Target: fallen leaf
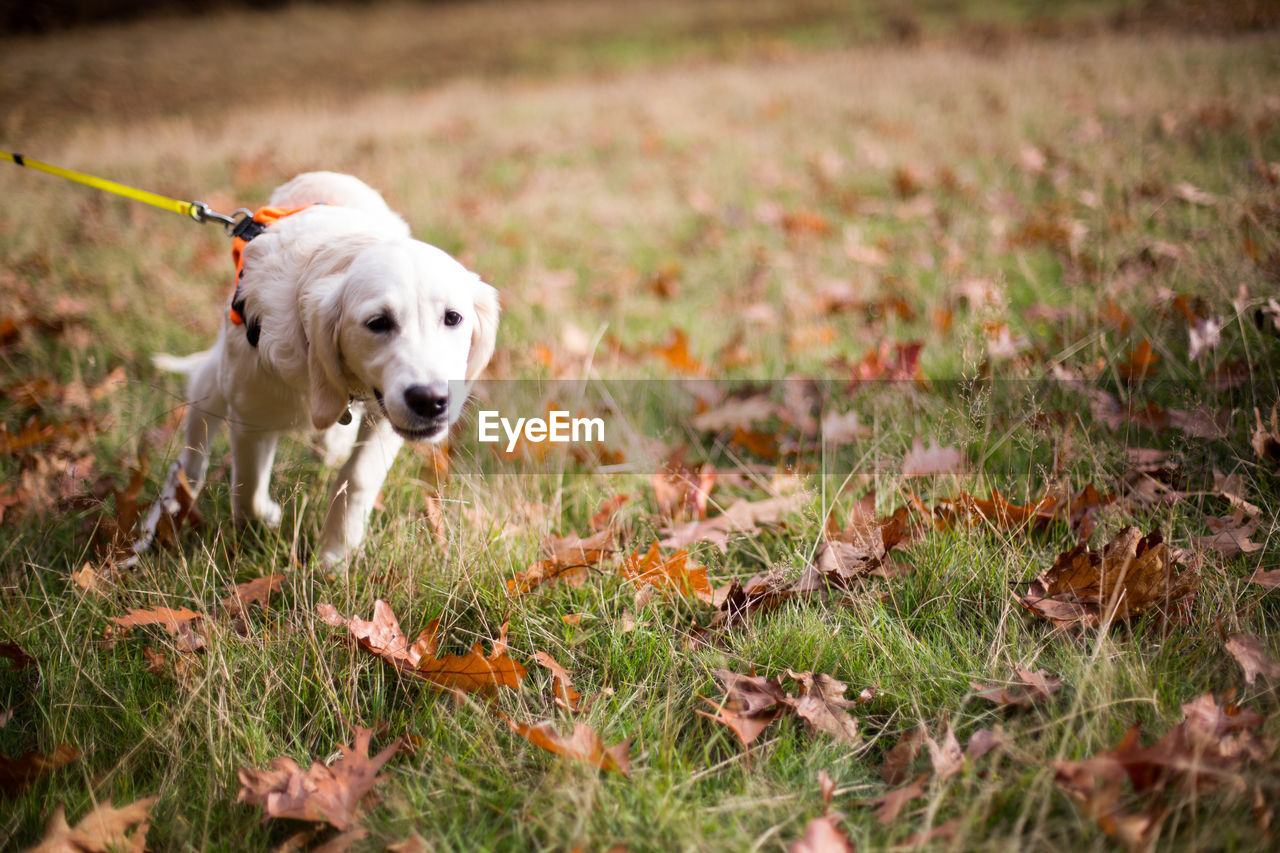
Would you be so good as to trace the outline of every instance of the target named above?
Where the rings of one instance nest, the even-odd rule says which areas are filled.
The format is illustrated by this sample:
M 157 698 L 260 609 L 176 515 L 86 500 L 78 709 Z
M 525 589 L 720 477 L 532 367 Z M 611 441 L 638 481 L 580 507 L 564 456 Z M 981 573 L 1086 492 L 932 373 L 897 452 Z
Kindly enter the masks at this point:
M 964 466 L 963 456 L 955 446 L 940 447 L 931 439 L 927 449 L 919 438 L 915 438 L 911 451 L 904 456 L 902 468 L 902 477 L 911 477 L 960 472 Z
M 1192 545 L 1199 549 L 1214 551 L 1225 557 L 1230 557 L 1257 552 L 1262 549 L 1263 544 L 1251 541 L 1249 537 L 1257 530 L 1261 519 L 1256 516 L 1245 521 L 1242 511 L 1237 510 L 1235 515 L 1213 520 L 1219 529 L 1211 535 L 1191 538 Z
M 946 779 L 958 773 L 963 768 L 965 757 L 952 728 L 948 724 L 940 744 L 926 734 L 924 739 L 935 774 L 940 779 Z
M 39 844 L 27 853 L 105 853 L 123 850 L 144 851 L 151 817 L 150 808 L 158 800 L 158 796 L 150 796 L 118 808 L 106 802 L 100 804 L 80 819 L 74 828 L 66 823 L 64 806 L 58 805 L 46 824 L 45 835 Z
M 778 524 L 784 517 L 801 512 L 809 503 L 810 495 L 802 491 L 754 502 L 737 500 L 721 515 L 706 519 L 663 528 L 663 532 L 669 534 L 659 544 L 665 547 L 681 548 L 698 541 L 710 541 L 723 552 L 727 551 L 727 542 L 731 535 L 754 533 L 761 525 Z
M 1023 669 L 1015 669 L 1017 684 L 1009 686 L 990 686 L 971 683 L 978 697 L 1002 706 L 1019 706 L 1028 707 L 1048 699 L 1062 687 L 1063 682 L 1061 678 L 1050 675 L 1042 670 L 1035 672 Z
M 581 703 L 581 695 L 574 688 L 570 674 L 553 658 L 547 653 L 539 651 L 533 655 L 533 661 L 551 671 L 553 680 L 553 689 L 556 704 L 572 712 L 579 711 Z
M 925 736 L 923 729 L 917 726 L 905 731 L 894 746 L 886 752 L 880 772 L 882 779 L 890 786 L 900 785 L 909 778 L 910 767 L 919 754 L 923 745 Z
M 1273 405 L 1269 425 L 1264 425 L 1260 410 L 1255 407 L 1255 414 L 1256 426 L 1250 437 L 1250 444 L 1259 460 L 1273 460 L 1280 459 L 1280 405 Z
M 628 777 L 630 770 L 629 742 L 625 741 L 608 748 L 590 726 L 582 722 L 576 722 L 572 736 L 567 737 L 558 733 L 551 722 L 533 725 L 517 722 L 498 711 L 499 716 L 517 733 L 542 749 L 587 763 L 606 770 L 614 770 Z
M 346 620 L 330 605 L 321 603 L 317 608 L 322 620 L 335 627 L 346 627 L 362 648 L 390 663 L 406 674 L 428 681 L 442 688 L 471 692 L 486 691 L 498 687 L 517 687 L 526 674 L 525 667 L 507 655 L 505 641 L 499 638 L 489 656 L 483 655 L 479 641 L 464 655 L 447 654 L 442 657 L 436 657 L 438 620 L 434 621 L 410 644 L 389 605 L 379 598 L 374 605 L 374 619 L 368 622 L 355 617 Z
M 274 592 L 279 593 L 286 578 L 284 574 L 269 574 L 235 586 L 231 595 L 222 600 L 223 605 L 231 615 L 243 614 L 250 605 L 256 603 L 261 605 L 263 609 L 267 608 L 270 596 Z
M 680 550 L 665 559 L 660 555 L 659 545 L 656 541 L 645 554 L 638 551 L 624 559 L 620 568 L 621 574 L 639 589 L 645 586 L 651 586 L 664 592 L 672 590 L 681 595 L 691 595 L 710 604 L 713 599 L 713 592 L 703 566 L 688 566 L 688 551 Z
M 360 802 L 379 780 L 378 771 L 402 747 L 399 738 L 370 759 L 368 752 L 372 729 L 353 726 L 355 740 L 353 746 L 338 745 L 342 755 L 329 767 L 315 760 L 305 772 L 290 757 L 273 758 L 269 770 L 239 769 L 237 775 L 241 785 L 237 801 L 262 806 L 265 820 L 270 817 L 281 817 L 332 825 L 341 832 L 348 831 L 358 816 Z
M 617 513 L 631 498 L 631 494 L 619 494 L 605 501 L 600 508 L 589 520 L 589 526 L 593 529 L 600 529 L 611 525 Z
M 789 847 L 789 853 L 853 853 L 854 848 L 846 833 L 837 826 L 833 817 L 823 816 L 809 820 L 803 837 L 793 842 Z
M 911 800 L 924 796 L 925 791 L 924 783 L 926 776 L 921 775 L 908 785 L 890 791 L 878 797 L 860 802 L 861 806 L 879 806 L 876 815 L 878 822 L 882 825 L 886 825 L 895 821 L 902 810 Z
M 1010 742 L 1008 737 L 1000 726 L 996 726 L 994 729 L 984 728 L 979 729 L 971 735 L 965 749 L 965 758 L 970 761 L 975 761 L 998 747 L 1007 746 Z
M 1062 627 L 1089 627 L 1127 620 L 1155 607 L 1172 605 L 1195 594 L 1199 576 L 1191 569 L 1175 574 L 1173 568 L 1176 556 L 1163 541 L 1158 528 L 1144 538 L 1136 528 L 1129 527 L 1124 529 L 1098 553 L 1083 543 L 1058 557 L 1053 565 L 1032 582 L 1024 595 L 1014 597 L 1021 605 Z
M 708 463 L 695 470 L 688 467 L 676 460 L 670 460 L 651 478 L 659 515 L 676 521 L 685 518 L 706 519 L 708 499 L 716 481 L 716 469 Z
M 700 710 L 696 712 L 728 727 L 737 736 L 744 746 L 748 747 L 769 725 L 781 715 L 782 711 L 776 708 L 772 710 L 750 714 L 726 706 L 705 697 L 700 697 L 715 708 L 715 714 Z
M 39 778 L 79 758 L 81 754 L 75 747 L 65 743 L 59 745 L 48 755 L 33 750 L 17 758 L 12 758 L 6 755 L 0 755 L 0 791 L 9 796 L 14 795 Z
M 1127 360 L 1117 365 L 1117 371 L 1121 377 L 1127 381 L 1132 381 L 1149 376 L 1154 370 L 1154 366 L 1159 360 L 1159 354 L 1154 352 L 1150 340 L 1144 337 L 1137 347 L 1129 352 Z
M 1267 589 L 1274 589 L 1280 586 L 1280 570 L 1268 571 L 1257 569 L 1247 580 L 1252 583 L 1255 583 Z
M 9 660 L 13 671 L 20 671 L 36 665 L 38 661 L 22 649 L 18 644 L 11 642 L 0 643 L 0 657 Z
M 1225 648 L 1237 661 L 1243 669 L 1246 683 L 1250 685 L 1254 684 L 1258 675 L 1262 674 L 1272 681 L 1280 680 L 1280 663 L 1269 656 L 1265 643 L 1258 637 L 1245 634 L 1232 634 L 1227 637 Z
M 850 700 L 843 698 L 848 685 L 826 674 L 806 672 L 798 673 L 788 669 L 788 676 L 800 683 L 801 690 L 798 696 L 786 695 L 781 702 L 788 706 L 812 728 L 829 734 L 842 743 L 856 744 L 859 739 L 857 720 L 847 713 L 847 709 L 855 707 L 866 699 Z
M 150 609 L 132 609 L 124 617 L 112 617 L 107 620 L 118 626 L 126 628 L 156 624 L 161 625 L 171 634 L 178 634 L 181 627 L 192 620 L 204 618 L 204 614 L 193 611 L 185 607 L 175 609 L 162 607 Z

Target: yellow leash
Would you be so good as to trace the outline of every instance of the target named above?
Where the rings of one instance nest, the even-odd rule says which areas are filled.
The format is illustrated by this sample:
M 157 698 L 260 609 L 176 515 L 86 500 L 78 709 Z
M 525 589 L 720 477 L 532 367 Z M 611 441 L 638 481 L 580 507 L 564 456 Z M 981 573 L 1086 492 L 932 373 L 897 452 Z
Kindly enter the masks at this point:
M 7 160 L 21 166 L 50 174 L 97 189 L 190 217 L 198 222 L 220 222 L 228 232 L 236 225 L 242 215 L 248 215 L 249 211 L 243 209 L 230 216 L 218 213 L 202 202 L 178 200 L 102 178 L 40 161 L 15 153 L 0 151 L 0 159 Z

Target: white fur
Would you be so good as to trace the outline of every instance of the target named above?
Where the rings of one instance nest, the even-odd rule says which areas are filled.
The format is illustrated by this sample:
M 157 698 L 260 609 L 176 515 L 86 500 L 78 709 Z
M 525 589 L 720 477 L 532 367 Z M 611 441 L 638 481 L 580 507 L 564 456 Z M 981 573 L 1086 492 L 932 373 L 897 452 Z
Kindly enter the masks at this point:
M 303 173 L 274 191 L 269 204 L 291 207 L 323 202 L 281 220 L 245 246 L 242 287 L 246 316 L 262 324 L 258 348 L 247 343 L 245 326 L 225 321 L 211 350 L 184 358 L 156 356 L 157 366 L 189 373 L 186 446 L 179 460 L 195 492 L 203 485 L 210 442 L 225 421 L 231 429 L 232 510 L 238 520 L 254 519 L 275 527 L 282 511 L 267 493 L 276 444 L 280 434 L 309 427 L 324 431 L 325 463 L 341 468 L 331 491 L 318 554 L 323 564 L 341 568 L 362 540 L 374 500 L 405 437 L 439 442 L 458 418 L 471 384 L 492 356 L 498 316 L 497 292 L 443 251 L 411 238 L 406 223 L 391 211 L 378 193 L 354 177 L 328 172 Z M 419 397 L 428 386 L 440 397 L 448 387 L 447 410 L 435 417 Z M 377 314 L 393 318 L 395 330 L 372 331 L 364 325 Z M 349 404 L 354 421 L 346 426 L 336 423 Z M 444 319 L 448 310 L 462 316 L 451 328 Z M 407 391 L 416 387 L 419 401 L 416 412 Z

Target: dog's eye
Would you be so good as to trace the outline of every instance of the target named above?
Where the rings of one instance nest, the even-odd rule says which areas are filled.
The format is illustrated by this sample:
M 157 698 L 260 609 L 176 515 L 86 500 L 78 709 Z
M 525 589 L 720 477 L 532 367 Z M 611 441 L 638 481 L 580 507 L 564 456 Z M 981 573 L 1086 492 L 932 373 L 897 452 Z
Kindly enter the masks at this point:
M 365 327 L 371 331 L 377 333 L 384 333 L 393 331 L 396 327 L 395 321 L 389 316 L 382 313 L 371 318 L 364 323 Z
M 462 322 L 462 315 L 456 311 L 450 310 L 445 312 L 444 319 L 445 325 L 451 327 L 455 326 Z

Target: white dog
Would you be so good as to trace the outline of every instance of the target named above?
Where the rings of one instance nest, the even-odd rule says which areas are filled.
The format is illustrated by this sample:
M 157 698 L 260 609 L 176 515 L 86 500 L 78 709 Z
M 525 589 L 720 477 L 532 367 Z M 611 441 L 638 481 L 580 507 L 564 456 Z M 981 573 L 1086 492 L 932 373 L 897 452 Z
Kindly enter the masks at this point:
M 459 416 L 471 384 L 493 354 L 499 309 L 496 291 L 441 250 L 411 238 L 406 223 L 391 211 L 378 193 L 354 177 L 324 171 L 303 174 L 275 190 L 269 202 L 273 208 L 302 208 L 272 223 L 243 245 L 242 269 L 232 307 L 211 350 L 184 358 L 156 356 L 159 367 L 189 373 L 186 445 L 178 461 L 194 493 L 203 485 L 210 443 L 224 421 L 230 426 L 232 468 L 231 501 L 235 518 L 278 526 L 282 509 L 267 494 L 273 458 L 280 434 L 309 427 L 325 432 L 326 464 L 342 466 L 331 492 L 318 555 L 323 565 L 341 568 L 363 539 L 371 507 L 404 439 L 440 441 Z

